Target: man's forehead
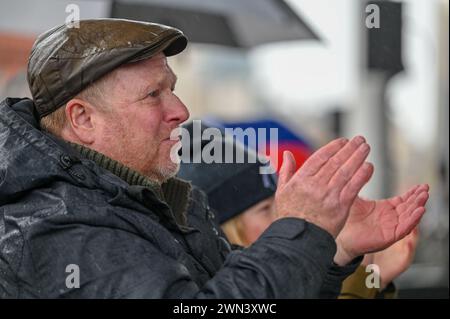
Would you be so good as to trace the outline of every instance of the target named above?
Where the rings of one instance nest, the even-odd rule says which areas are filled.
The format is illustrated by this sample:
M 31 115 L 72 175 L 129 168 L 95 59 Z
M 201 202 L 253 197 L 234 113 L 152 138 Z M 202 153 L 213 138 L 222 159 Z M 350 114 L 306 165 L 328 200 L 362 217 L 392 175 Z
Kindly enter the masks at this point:
M 124 87 L 131 94 L 144 94 L 149 90 L 154 88 L 154 85 L 161 85 L 164 83 L 171 86 L 175 86 L 178 78 L 168 63 L 167 58 L 164 54 L 158 54 L 151 58 L 127 64 L 116 70 L 114 77 L 120 86 Z
M 169 77 L 171 81 L 177 81 L 177 77 L 176 75 L 170 66 L 167 57 L 163 54 L 159 55 L 151 58 L 144 61 L 143 69 L 141 69 L 145 72 L 148 72 L 157 78 L 158 76 L 159 75 L 163 77 Z M 158 74 L 154 74 L 155 70 L 162 71 L 157 73 L 160 73 Z

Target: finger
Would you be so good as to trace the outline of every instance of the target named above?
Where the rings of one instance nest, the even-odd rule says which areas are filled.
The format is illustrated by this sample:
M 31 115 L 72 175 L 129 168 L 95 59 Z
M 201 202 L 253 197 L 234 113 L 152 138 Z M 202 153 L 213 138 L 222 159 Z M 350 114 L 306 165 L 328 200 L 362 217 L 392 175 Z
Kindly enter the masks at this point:
M 373 175 L 374 169 L 373 165 L 370 163 L 364 163 L 358 170 L 350 181 L 342 190 L 340 194 L 340 198 L 341 202 L 346 203 L 352 204 L 355 199 L 362 188 L 370 179 Z
M 406 201 L 408 202 L 409 201 L 416 196 L 422 192 L 428 192 L 428 188 L 429 189 L 427 185 L 419 185 L 413 193 Z
M 390 199 L 391 204 L 394 205 L 395 208 L 403 203 L 407 202 L 410 197 L 418 190 L 421 185 L 416 185 L 412 187 L 406 192 L 402 195 L 396 196 Z
M 410 221 L 410 222 L 412 226 L 410 231 L 419 225 L 419 223 L 421 219 L 425 213 L 426 212 L 426 208 L 424 207 L 417 207 L 409 217 Z
M 332 141 L 318 150 L 310 156 L 306 162 L 302 166 L 299 172 L 300 175 L 304 177 L 309 176 L 316 174 L 323 165 L 335 154 L 347 144 L 348 139 L 344 138 L 340 138 Z
M 278 181 L 278 186 L 283 186 L 288 183 L 289 180 L 291 179 L 295 172 L 296 168 L 296 162 L 294 157 L 290 151 L 284 151 L 283 156 L 283 161 L 282 165 L 280 169 Z
M 428 190 L 427 192 L 428 187 L 420 185 L 420 186 L 415 189 L 414 193 L 409 196 L 405 201 L 397 205 L 396 204 L 396 209 L 399 214 L 402 214 L 408 211 L 410 212 L 410 210 L 413 206 L 414 202 L 418 196 L 422 193 L 427 193 L 428 195 Z
M 355 174 L 363 164 L 369 154 L 370 150 L 370 146 L 366 143 L 362 143 L 359 147 L 357 151 L 353 153 L 353 154 L 345 163 L 345 164 L 338 169 L 329 182 L 329 186 L 336 191 L 340 193 L 347 183 L 352 179 Z
M 416 230 L 418 226 L 415 226 L 411 231 L 403 240 L 405 241 L 407 249 L 407 262 L 408 266 L 410 265 L 414 258 L 417 245 L 417 239 L 415 233 L 415 228 Z
M 402 215 L 409 215 L 417 208 L 425 205 L 429 197 L 428 192 L 427 192 L 423 190 L 418 193 L 416 193 L 412 196 L 409 198 L 407 202 L 401 205 L 403 209 L 398 211 L 401 216 Z
M 397 243 L 403 247 L 407 247 L 412 254 L 413 254 L 417 246 L 418 240 L 418 229 L 419 225 L 416 225 L 404 238 L 400 239 Z
M 421 185 L 416 185 L 412 187 L 411 187 L 407 192 L 400 196 L 399 196 L 395 198 L 399 198 L 401 202 L 399 203 L 407 201 L 409 197 L 413 195 L 415 192 L 420 186 Z
M 410 206 L 414 208 L 425 205 L 429 197 L 429 195 L 427 191 L 423 190 L 417 190 L 415 194 L 409 198 L 407 203 L 409 207 Z
M 349 142 L 323 165 L 315 175 L 315 177 L 327 183 L 341 166 L 352 156 L 354 152 L 356 152 L 361 144 L 365 143 L 365 139 L 361 136 L 357 136 Z
M 399 224 L 396 230 L 395 236 L 396 240 L 399 240 L 403 238 L 411 232 L 419 223 L 421 219 L 426 211 L 425 207 L 418 207 L 412 211 L 412 213 L 404 218 L 399 218 Z
M 416 204 L 418 204 L 420 206 L 425 206 L 429 198 L 429 194 L 428 191 L 422 191 L 417 197 Z

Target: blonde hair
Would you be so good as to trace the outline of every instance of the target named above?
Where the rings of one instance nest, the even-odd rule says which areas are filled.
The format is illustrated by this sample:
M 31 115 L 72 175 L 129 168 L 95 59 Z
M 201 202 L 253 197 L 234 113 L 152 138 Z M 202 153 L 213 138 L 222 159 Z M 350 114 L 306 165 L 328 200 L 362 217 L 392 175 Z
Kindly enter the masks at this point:
M 115 70 L 98 79 L 98 80 L 93 83 L 89 85 L 78 94 L 75 97 L 86 101 L 92 104 L 101 109 L 106 109 L 105 100 L 106 102 L 105 93 L 107 88 L 112 82 L 114 76 Z M 65 111 L 67 105 L 63 105 L 56 110 L 49 114 L 41 118 L 40 123 L 41 129 L 60 137 L 62 131 L 64 127 L 67 123 L 67 119 Z
M 241 214 L 238 215 L 232 218 L 221 224 L 221 228 L 225 234 L 230 243 L 233 244 L 241 246 L 248 246 L 248 244 L 244 238 L 244 234 L 241 219 Z

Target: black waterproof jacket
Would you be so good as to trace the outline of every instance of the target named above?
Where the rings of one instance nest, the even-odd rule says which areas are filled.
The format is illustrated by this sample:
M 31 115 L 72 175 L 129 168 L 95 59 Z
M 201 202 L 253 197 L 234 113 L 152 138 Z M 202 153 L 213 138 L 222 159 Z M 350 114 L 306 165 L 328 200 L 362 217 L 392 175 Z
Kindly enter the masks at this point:
M 0 103 L 0 298 L 269 298 L 301 298 L 334 297 L 338 295 L 343 280 L 357 268 L 360 258 L 347 267 L 337 267 L 332 262 L 336 249 L 334 240 L 327 232 L 301 219 L 289 218 L 278 220 L 249 248 L 231 251 L 227 241 L 220 236 L 214 226 L 204 193 L 194 188 L 190 191 L 186 225 L 179 225 L 169 204 L 159 198 L 151 188 L 130 184 L 92 161 L 79 156 L 70 145 L 40 130 L 31 99 L 8 99 Z

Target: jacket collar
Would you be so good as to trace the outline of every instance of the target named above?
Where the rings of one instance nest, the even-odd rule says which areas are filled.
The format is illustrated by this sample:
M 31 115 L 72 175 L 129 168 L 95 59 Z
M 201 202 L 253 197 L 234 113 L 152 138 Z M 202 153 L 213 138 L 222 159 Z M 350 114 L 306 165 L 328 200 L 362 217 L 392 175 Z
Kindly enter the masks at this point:
M 119 162 L 114 160 L 99 152 L 76 143 L 66 142 L 74 148 L 81 157 L 91 160 L 101 167 L 109 171 L 119 177 L 130 185 L 144 186 L 152 190 L 156 195 L 159 200 L 167 203 L 172 210 L 177 223 L 184 226 L 187 225 L 187 219 L 186 214 L 188 207 L 189 199 L 189 195 L 191 191 L 191 185 L 187 182 L 173 177 L 161 185 L 127 166 Z

